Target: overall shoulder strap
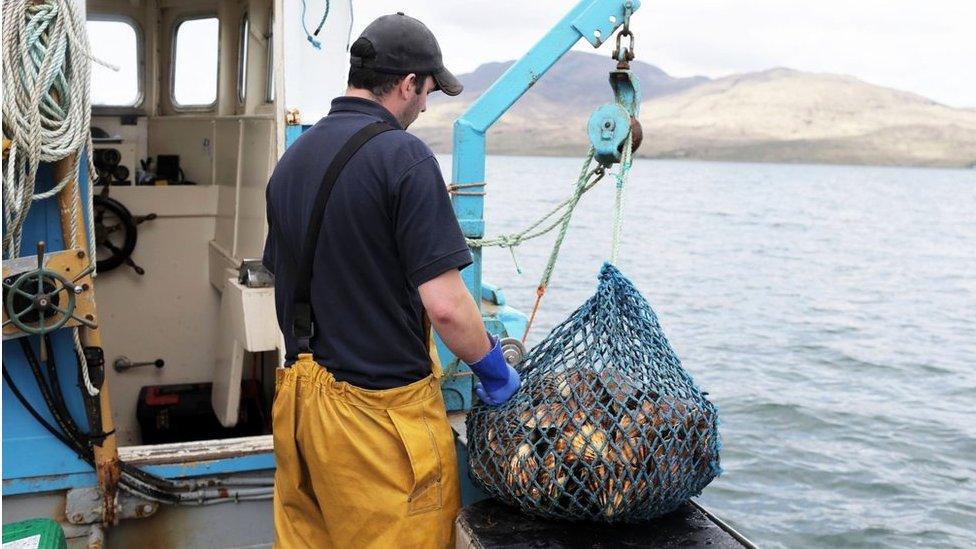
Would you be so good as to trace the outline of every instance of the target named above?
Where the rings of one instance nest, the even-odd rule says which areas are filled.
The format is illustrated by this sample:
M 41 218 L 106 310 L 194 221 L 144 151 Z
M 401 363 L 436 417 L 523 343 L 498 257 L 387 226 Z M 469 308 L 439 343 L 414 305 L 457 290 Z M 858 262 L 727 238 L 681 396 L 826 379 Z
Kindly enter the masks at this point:
M 323 220 L 323 215 L 336 181 L 350 158 L 367 142 L 379 134 L 396 129 L 385 122 L 379 121 L 369 124 L 358 131 L 343 145 L 326 170 L 315 198 L 308 228 L 307 228 L 294 284 L 292 329 L 298 343 L 299 353 L 311 353 L 310 340 L 315 334 L 310 298 L 312 268 Z

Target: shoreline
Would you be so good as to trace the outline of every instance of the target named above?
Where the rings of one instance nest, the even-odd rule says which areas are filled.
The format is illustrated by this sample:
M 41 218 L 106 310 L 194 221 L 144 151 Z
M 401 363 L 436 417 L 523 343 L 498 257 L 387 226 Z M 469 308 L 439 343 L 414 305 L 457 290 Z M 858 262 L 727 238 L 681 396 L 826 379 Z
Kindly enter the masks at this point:
M 691 162 L 697 162 L 719 164 L 737 164 L 773 165 L 821 167 L 856 168 L 898 169 L 939 170 L 958 172 L 972 171 L 976 173 L 976 162 L 968 166 L 904 164 L 879 164 L 832 162 L 821 162 L 809 160 L 785 161 L 771 161 L 747 159 L 726 159 L 704 158 L 689 156 L 649 156 L 637 154 L 634 161 Z M 579 160 L 585 157 L 587 151 L 581 151 L 578 155 L 555 152 L 551 154 L 534 154 L 494 153 L 489 151 L 486 156 L 491 157 L 574 159 Z M 439 156 L 450 157 L 452 152 L 434 149 L 435 155 Z

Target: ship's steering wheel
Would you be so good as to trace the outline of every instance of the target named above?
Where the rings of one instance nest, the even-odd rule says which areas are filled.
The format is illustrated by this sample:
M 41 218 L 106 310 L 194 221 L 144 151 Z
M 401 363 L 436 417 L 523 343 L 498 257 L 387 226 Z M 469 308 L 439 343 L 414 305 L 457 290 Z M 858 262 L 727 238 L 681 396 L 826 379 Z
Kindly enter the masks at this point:
M 99 272 L 106 272 L 125 264 L 129 266 L 139 275 L 145 274 L 145 270 L 134 262 L 131 256 L 135 249 L 138 235 L 137 226 L 145 221 L 154 219 L 158 216 L 154 212 L 144 216 L 135 216 L 120 202 L 108 196 L 109 186 L 105 185 L 100 194 L 93 197 L 96 244 L 97 248 L 97 268 Z M 107 250 L 107 254 L 102 250 Z

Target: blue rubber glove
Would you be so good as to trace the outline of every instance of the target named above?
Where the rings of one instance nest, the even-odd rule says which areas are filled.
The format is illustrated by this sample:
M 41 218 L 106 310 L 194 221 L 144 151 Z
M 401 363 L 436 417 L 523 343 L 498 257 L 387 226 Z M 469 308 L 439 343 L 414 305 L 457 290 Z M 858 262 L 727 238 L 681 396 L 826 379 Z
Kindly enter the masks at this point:
M 471 370 L 475 373 L 479 380 L 475 388 L 478 398 L 490 406 L 497 406 L 505 403 L 517 392 L 521 385 L 521 381 L 517 371 L 506 362 L 501 350 L 499 339 L 487 334 L 492 345 L 492 349 L 480 360 L 470 365 Z

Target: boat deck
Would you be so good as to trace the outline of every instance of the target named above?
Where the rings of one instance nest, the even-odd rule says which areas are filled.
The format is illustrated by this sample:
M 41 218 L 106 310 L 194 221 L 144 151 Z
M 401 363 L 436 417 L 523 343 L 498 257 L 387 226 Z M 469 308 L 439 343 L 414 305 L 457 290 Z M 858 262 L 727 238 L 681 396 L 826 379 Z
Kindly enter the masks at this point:
M 577 523 L 530 518 L 513 508 L 494 500 L 488 499 L 463 508 L 457 520 L 457 549 L 531 548 L 580 548 L 634 547 L 675 548 L 710 546 L 719 549 L 749 547 L 754 546 L 733 530 L 726 530 L 714 521 L 712 516 L 691 501 L 673 513 L 646 523 L 630 525 L 606 525 L 582 522 Z

